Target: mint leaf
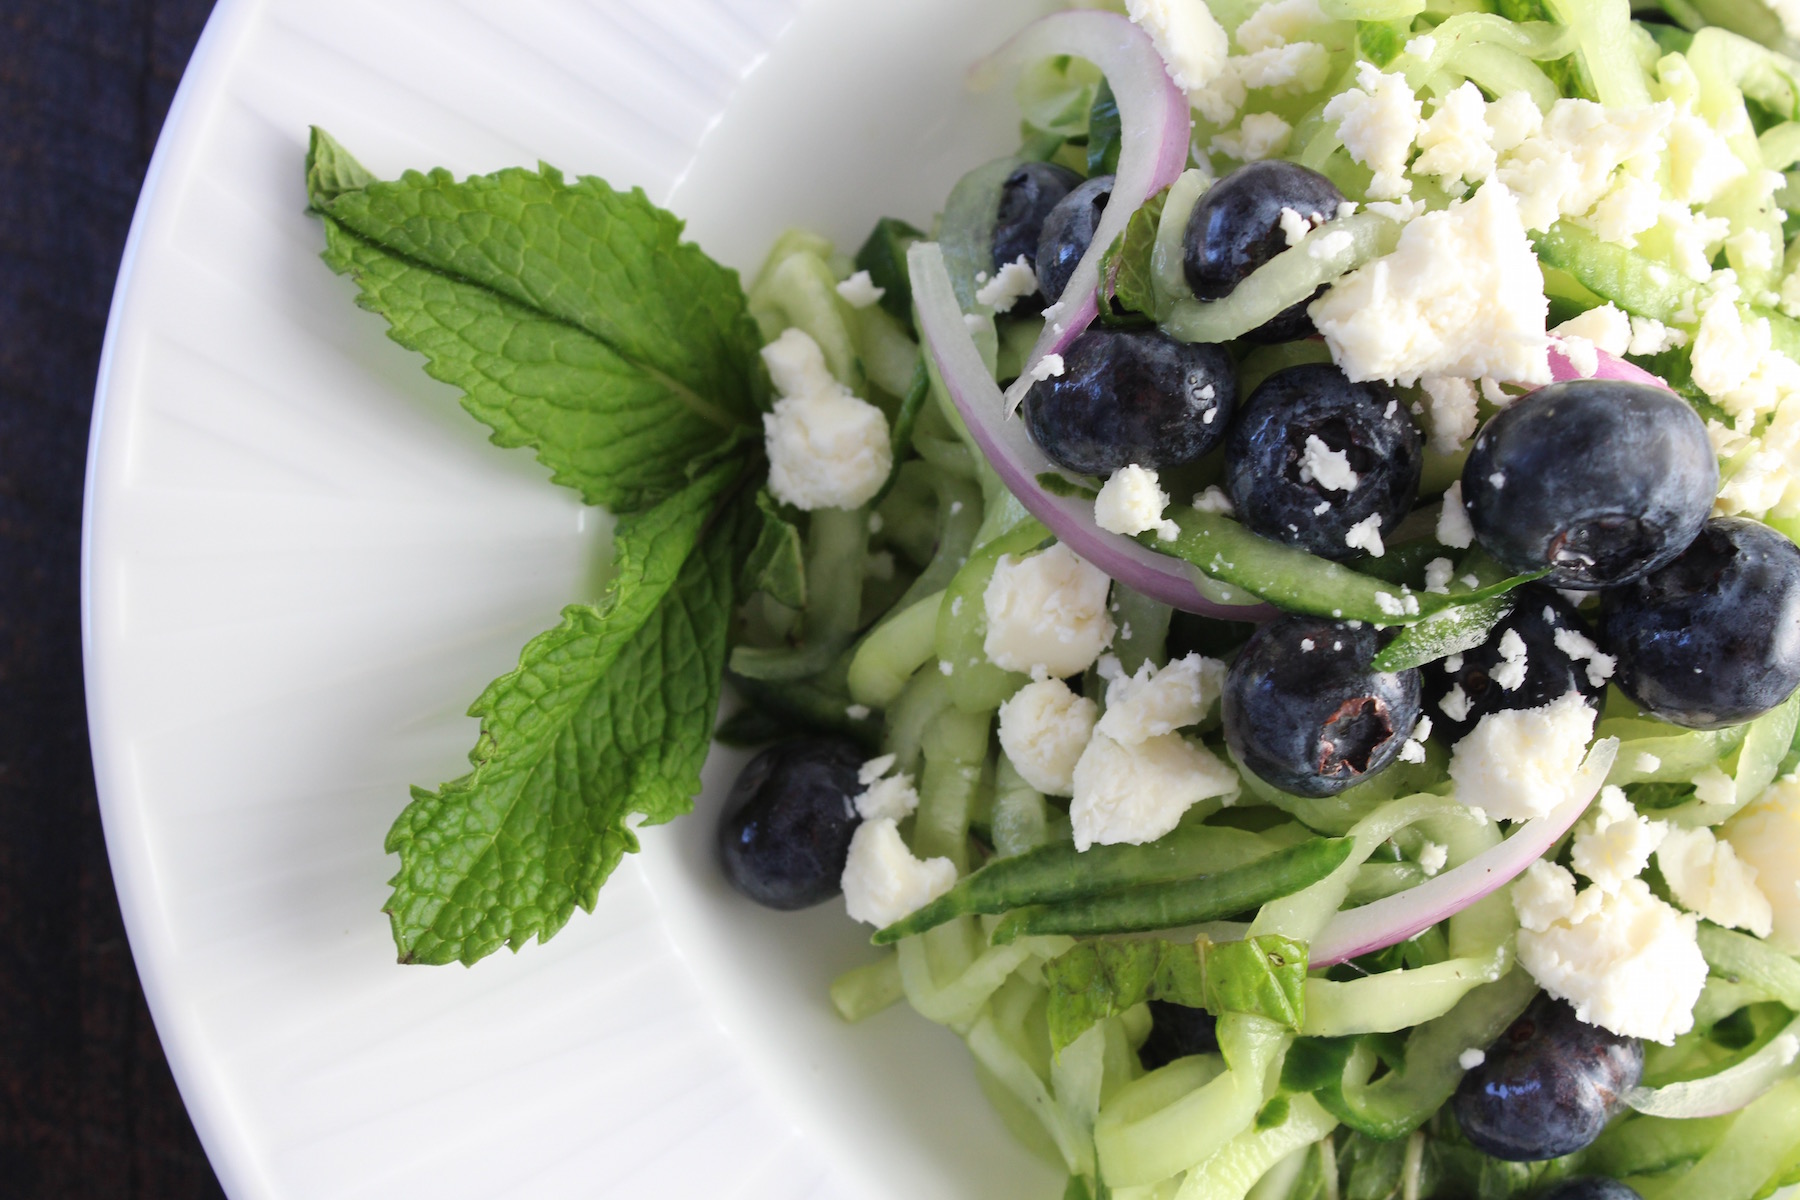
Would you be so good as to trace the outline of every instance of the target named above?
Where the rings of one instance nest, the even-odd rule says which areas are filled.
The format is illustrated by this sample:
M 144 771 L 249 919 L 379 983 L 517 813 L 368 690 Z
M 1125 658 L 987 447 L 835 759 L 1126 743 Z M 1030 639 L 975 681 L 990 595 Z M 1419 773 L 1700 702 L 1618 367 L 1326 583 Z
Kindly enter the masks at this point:
M 1125 310 L 1155 316 L 1157 307 L 1153 268 L 1153 255 L 1162 213 L 1166 205 L 1169 188 L 1164 188 L 1145 202 L 1130 218 L 1125 229 L 1108 249 L 1102 268 L 1106 295 Z M 1108 304 L 1102 312 L 1111 311 Z
M 629 514 L 654 504 L 684 487 L 696 467 L 760 433 L 757 414 L 766 401 L 766 377 L 759 359 L 760 340 L 736 275 L 680 239 L 682 224 L 638 192 L 620 193 L 593 177 L 567 182 L 555 169 L 515 170 L 459 181 L 442 171 L 377 182 L 334 141 L 316 129 L 306 171 L 311 205 L 326 220 L 328 265 L 357 280 L 360 304 L 387 318 L 393 339 L 426 355 L 428 373 L 463 390 L 465 409 L 492 428 L 497 445 L 532 447 L 558 483 L 576 488 L 588 502 Z
M 1484 645 L 1494 628 L 1514 609 L 1516 601 L 1511 595 L 1500 595 L 1458 607 L 1441 610 L 1406 628 L 1375 656 L 1371 668 L 1384 672 L 1409 669 Z
M 769 492 L 764 488 L 755 498 L 760 519 L 757 539 L 744 565 L 740 590 L 746 594 L 762 590 L 782 604 L 794 609 L 805 609 L 807 596 L 803 546 L 799 530 L 783 517 Z
M 1082 942 L 1044 966 L 1050 992 L 1047 1016 L 1053 1047 L 1058 1053 L 1093 1024 L 1147 1000 L 1159 1000 L 1206 1009 L 1218 1016 L 1228 1012 L 1251 1013 L 1298 1030 L 1303 1018 L 1303 990 L 1307 961 L 1306 945 L 1278 935 L 1263 935 L 1237 942 L 1172 942 L 1160 939 Z
M 620 522 L 616 536 L 617 578 L 599 604 L 566 607 L 560 625 L 527 643 L 516 670 L 491 683 L 469 711 L 482 722 L 470 773 L 432 792 L 420 788 L 388 834 L 386 849 L 402 858 L 388 907 L 402 963 L 473 962 L 506 944 L 516 950 L 532 937 L 545 940 L 565 924 L 576 905 L 591 912 L 600 886 L 624 854 L 639 847 L 626 818 L 635 812 L 654 825 L 691 810 L 718 701 L 746 506 L 732 503 L 744 469 L 730 462 L 715 468 L 657 506 Z

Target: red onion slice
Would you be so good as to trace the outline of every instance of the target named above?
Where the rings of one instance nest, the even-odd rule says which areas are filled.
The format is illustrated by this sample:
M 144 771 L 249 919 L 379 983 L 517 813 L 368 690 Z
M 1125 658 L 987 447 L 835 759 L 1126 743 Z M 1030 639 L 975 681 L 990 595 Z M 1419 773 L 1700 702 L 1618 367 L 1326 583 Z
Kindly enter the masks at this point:
M 1605 738 L 1594 744 L 1574 778 L 1568 798 L 1551 812 L 1522 824 L 1505 841 L 1427 882 L 1373 903 L 1339 913 L 1312 943 L 1308 962 L 1313 968 L 1335 964 L 1399 943 L 1442 921 L 1506 885 L 1538 859 L 1572 827 L 1598 793 L 1618 753 L 1618 738 Z
M 1114 579 L 1155 600 L 1193 613 L 1239 621 L 1263 619 L 1272 612 L 1261 602 L 1238 606 L 1217 603 L 1200 593 L 1193 580 L 1192 568 L 1182 561 L 1154 551 L 1126 537 L 1101 530 L 1094 522 L 1092 499 L 1051 495 L 1036 482 L 1041 473 L 1060 473 L 1031 440 L 1021 420 L 1009 418 L 1004 399 L 975 346 L 957 299 L 938 244 L 916 242 L 908 251 L 908 264 L 921 334 L 939 374 L 975 442 L 1007 488 L 1070 549 Z
M 1647 384 L 1673 391 L 1664 380 L 1623 359 L 1596 348 L 1598 367 L 1592 376 L 1583 376 L 1560 345 L 1560 339 L 1553 337 L 1549 351 L 1550 370 L 1555 382 L 1583 379 L 1612 380 Z
M 1187 96 L 1172 82 L 1149 36 L 1125 17 L 1102 11 L 1071 11 L 1039 19 L 973 69 L 970 83 L 981 88 L 1030 63 L 1061 55 L 1080 57 L 1094 64 L 1107 79 L 1118 105 L 1122 137 L 1114 188 L 1092 242 L 1070 278 L 1061 301 L 1046 312 L 1046 324 L 1018 379 L 1006 395 L 1008 413 L 1017 408 L 1031 382 L 1033 368 L 1047 355 L 1058 354 L 1095 319 L 1100 258 L 1144 201 L 1172 182 L 1187 165 L 1192 121 Z

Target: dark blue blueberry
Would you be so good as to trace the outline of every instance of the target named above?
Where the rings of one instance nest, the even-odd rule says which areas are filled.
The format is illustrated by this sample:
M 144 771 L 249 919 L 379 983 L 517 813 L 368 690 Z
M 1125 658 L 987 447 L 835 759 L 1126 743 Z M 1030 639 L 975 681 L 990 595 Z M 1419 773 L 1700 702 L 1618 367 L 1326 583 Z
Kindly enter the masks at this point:
M 741 893 L 765 907 L 791 911 L 817 904 L 839 893 L 851 838 L 860 820 L 852 800 L 862 789 L 857 776 L 864 755 L 853 742 L 824 738 L 793 741 L 767 749 L 755 757 L 740 774 L 726 802 L 719 827 L 719 854 L 726 879 Z
M 1716 728 L 1747 720 L 1780 704 L 1800 685 L 1800 547 L 1760 522 L 1739 518 L 1710 519 L 1690 546 L 1674 561 L 1630 585 L 1603 593 L 1601 627 L 1608 649 L 1618 657 L 1616 682 L 1633 700 L 1665 720 L 1695 728 Z
M 1045 219 L 1058 202 L 1081 183 L 1081 177 L 1069 169 L 1049 163 L 1032 162 L 1021 165 L 1006 178 L 1002 186 L 991 246 L 992 267 L 996 270 L 1022 257 L 1035 267 L 1038 245 Z
M 1428 712 L 1447 745 L 1461 739 L 1489 712 L 1543 707 L 1576 689 L 1598 714 L 1605 691 L 1604 677 L 1596 684 L 1588 674 L 1589 660 L 1575 660 L 1554 640 L 1557 630 L 1568 630 L 1592 641 L 1593 636 L 1576 610 L 1553 590 L 1536 584 L 1523 586 L 1511 593 L 1517 604 L 1482 646 L 1423 666 L 1422 673 Z M 1517 633 L 1526 651 L 1524 681 L 1511 690 L 1492 678 L 1492 672 L 1504 662 L 1499 646 L 1509 630 Z M 1443 712 L 1441 702 L 1458 686 L 1469 707 L 1466 717 L 1456 720 Z
M 1035 266 L 1041 294 L 1046 301 L 1053 302 L 1059 298 L 1080 260 L 1091 244 L 1113 188 L 1114 176 L 1108 175 L 1090 179 L 1073 189 L 1054 206 L 1044 220 L 1035 255 Z
M 1614 1179 L 1587 1177 L 1568 1180 L 1543 1193 L 1539 1200 L 1642 1200 L 1640 1193 L 1624 1183 Z
M 1247 399 L 1225 445 L 1225 482 L 1240 521 L 1252 531 L 1333 560 L 1347 560 L 1361 552 L 1345 541 L 1353 527 L 1375 515 L 1384 536 L 1392 532 L 1414 505 L 1423 466 L 1423 443 L 1419 432 L 1390 389 L 1380 382 L 1354 383 L 1332 364 L 1308 364 L 1283 369 L 1268 377 Z M 1357 479 L 1348 490 L 1326 485 L 1344 479 L 1317 479 L 1309 468 L 1309 449 L 1343 453 Z
M 1573 380 L 1538 389 L 1489 421 L 1477 436 L 1462 475 L 1462 496 L 1478 542 L 1498 561 L 1518 573 L 1552 569 L 1545 582 L 1560 588 L 1592 590 L 1630 582 L 1674 559 L 1694 538 L 1709 515 L 1719 483 L 1718 467 L 1702 421 L 1692 408 L 1672 392 L 1650 385 L 1615 381 Z
M 1237 761 L 1283 792 L 1314 797 L 1334 795 L 1384 769 L 1394 760 L 1421 713 L 1421 687 L 1418 669 L 1383 674 L 1369 665 L 1385 639 L 1374 628 L 1305 615 L 1289 615 L 1266 624 L 1253 635 L 1230 669 L 1223 697 L 1223 725 L 1228 744 Z
M 1289 246 L 1280 224 L 1283 209 L 1291 209 L 1315 223 L 1334 218 L 1344 196 L 1328 178 L 1303 166 L 1273 158 L 1247 164 L 1218 181 L 1200 198 L 1184 233 L 1183 264 L 1185 277 L 1197 298 L 1205 301 L 1222 299 L 1231 294 L 1242 280 Z M 1311 297 L 1294 305 L 1244 337 L 1249 341 L 1264 343 L 1298 340 L 1315 332 L 1305 309 Z
M 1540 1161 L 1571 1153 L 1590 1144 L 1624 1105 L 1624 1095 L 1641 1079 L 1644 1057 L 1642 1042 L 1580 1021 L 1569 1004 L 1542 994 L 1486 1051 L 1485 1062 L 1464 1074 L 1452 1101 L 1454 1115 L 1470 1143 L 1491 1156 L 1510 1161 Z
M 1216 1052 L 1219 1048 L 1216 1035 L 1216 1018 L 1206 1010 L 1152 999 L 1149 1005 L 1152 1022 L 1150 1034 L 1138 1051 L 1139 1060 L 1146 1071 L 1155 1070 L 1180 1058 L 1202 1053 Z
M 1083 333 L 1063 352 L 1064 373 L 1033 384 L 1022 405 L 1028 434 L 1047 456 L 1070 471 L 1103 477 L 1129 464 L 1160 470 L 1193 463 L 1214 447 L 1224 436 L 1236 390 L 1235 368 L 1223 347 L 1179 342 L 1155 330 L 1111 330 L 1095 328 Z

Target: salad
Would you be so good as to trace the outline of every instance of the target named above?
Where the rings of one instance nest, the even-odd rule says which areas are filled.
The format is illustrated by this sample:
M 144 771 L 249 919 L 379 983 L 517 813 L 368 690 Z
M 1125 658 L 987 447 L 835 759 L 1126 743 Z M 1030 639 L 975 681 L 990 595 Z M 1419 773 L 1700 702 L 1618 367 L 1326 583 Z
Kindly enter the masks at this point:
M 969 169 L 934 216 L 884 217 L 852 256 L 806 230 L 784 234 L 747 288 L 642 195 L 542 166 L 459 180 L 440 170 L 381 182 L 317 129 L 305 168 L 329 263 L 504 447 L 529 447 L 558 482 L 619 517 L 610 582 L 600 602 L 571 605 L 470 708 L 482 731 L 462 777 L 415 793 L 386 841 L 400 862 L 387 908 L 403 963 L 467 963 L 560 930 L 650 826 L 690 811 L 712 739 L 760 750 L 737 780 L 718 830 L 721 870 L 747 899 L 780 911 L 833 902 L 871 929 L 871 958 L 833 984 L 830 1001 L 851 1022 L 901 1003 L 965 1040 L 983 1089 L 1017 1137 L 1068 1173 L 1065 1200 L 1485 1198 L 1754 1200 L 1800 1179 L 1800 297 L 1800 10 L 1780 0 L 1337 0 L 1127 0 L 1048 15 L 975 66 L 971 86 L 1012 88 L 1023 118 L 1016 153 Z M 745 703 L 714 728 L 725 685 Z

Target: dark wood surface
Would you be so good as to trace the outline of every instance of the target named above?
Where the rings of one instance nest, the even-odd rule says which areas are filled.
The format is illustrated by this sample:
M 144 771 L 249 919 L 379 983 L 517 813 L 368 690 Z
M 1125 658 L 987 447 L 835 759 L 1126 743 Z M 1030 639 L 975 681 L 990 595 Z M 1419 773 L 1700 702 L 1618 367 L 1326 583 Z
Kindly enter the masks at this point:
M 143 174 L 176 85 L 212 4 L 210 0 L 0 0 L 0 1198 L 7 1200 L 154 1200 L 222 1196 L 181 1103 L 140 990 L 107 864 L 89 756 L 80 663 L 78 566 L 82 479 L 96 368 L 117 267 Z

